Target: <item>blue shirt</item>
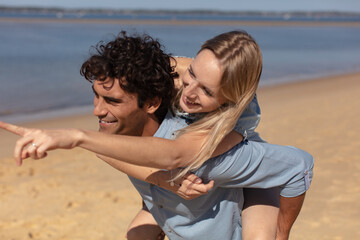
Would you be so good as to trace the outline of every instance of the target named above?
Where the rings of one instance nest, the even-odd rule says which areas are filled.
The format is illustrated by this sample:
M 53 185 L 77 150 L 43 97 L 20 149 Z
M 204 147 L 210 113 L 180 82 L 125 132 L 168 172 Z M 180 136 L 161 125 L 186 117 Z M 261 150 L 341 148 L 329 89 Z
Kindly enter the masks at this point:
M 171 240 L 184 239 L 200 239 L 209 240 L 214 239 L 237 240 L 241 239 L 241 211 L 244 200 L 242 188 L 268 188 L 281 186 L 281 195 L 287 197 L 295 197 L 305 192 L 309 187 L 312 178 L 313 160 L 312 155 L 293 147 L 279 146 L 261 142 L 245 141 L 237 145 L 227 152 L 206 162 L 194 173 L 205 181 L 210 180 L 215 180 L 214 188 L 207 194 L 192 200 L 185 200 L 171 192 L 154 185 L 129 177 L 132 182 L 141 195 L 146 205 L 159 225 Z M 154 137 L 171 138 L 173 132 L 186 126 L 185 119 L 178 116 L 172 116 L 169 112 L 156 133 Z M 254 132 L 247 129 L 247 134 Z

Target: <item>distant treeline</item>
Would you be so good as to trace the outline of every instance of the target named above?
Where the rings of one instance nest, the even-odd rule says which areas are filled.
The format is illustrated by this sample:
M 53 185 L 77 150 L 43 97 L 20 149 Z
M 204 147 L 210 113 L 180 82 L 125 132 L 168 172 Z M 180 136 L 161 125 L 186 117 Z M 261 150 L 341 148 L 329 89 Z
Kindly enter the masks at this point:
M 225 16 L 229 15 L 246 16 L 256 16 L 279 17 L 287 16 L 296 17 L 359 17 L 360 13 L 350 12 L 330 11 L 310 11 L 306 12 L 302 11 L 280 11 L 276 12 L 272 11 L 228 11 L 202 10 L 148 10 L 140 9 L 136 10 L 120 9 L 78 9 L 56 8 L 27 7 L 12 7 L 0 6 L 0 11 L 5 12 L 32 13 L 50 13 L 87 14 L 85 13 L 94 14 L 168 14 L 195 15 L 193 14 L 200 15 L 202 14 L 207 15 L 214 15 Z

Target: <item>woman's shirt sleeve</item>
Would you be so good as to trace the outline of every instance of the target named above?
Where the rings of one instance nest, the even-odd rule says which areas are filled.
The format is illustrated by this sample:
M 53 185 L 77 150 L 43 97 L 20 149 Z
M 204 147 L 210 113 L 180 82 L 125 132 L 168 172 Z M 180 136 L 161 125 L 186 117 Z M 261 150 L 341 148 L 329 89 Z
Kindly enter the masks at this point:
M 260 121 L 261 116 L 261 112 L 260 107 L 258 103 L 256 93 L 254 97 L 254 98 L 246 108 L 239 119 L 238 120 L 234 128 L 234 130 L 241 134 L 244 138 L 253 141 L 264 142 L 264 140 L 260 138 L 259 134 L 255 131 L 255 130 L 258 125 Z

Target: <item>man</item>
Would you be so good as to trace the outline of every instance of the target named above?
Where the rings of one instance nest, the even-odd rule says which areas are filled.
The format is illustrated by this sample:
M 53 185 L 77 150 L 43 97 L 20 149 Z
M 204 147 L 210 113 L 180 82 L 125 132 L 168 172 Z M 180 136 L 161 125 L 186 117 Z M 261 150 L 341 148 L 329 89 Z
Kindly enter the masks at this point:
M 94 102 L 94 113 L 99 119 L 99 131 L 111 134 L 121 134 L 139 136 L 151 136 L 155 134 L 168 109 L 173 95 L 173 79 L 174 75 L 171 67 L 169 56 L 162 52 L 160 44 L 149 37 L 129 37 L 123 34 L 107 44 L 99 46 L 98 52 L 82 65 L 81 72 L 87 80 L 92 81 L 95 95 Z M 166 233 L 173 238 L 188 239 L 195 234 L 197 239 L 209 237 L 196 235 L 196 230 L 205 226 L 208 232 L 216 232 L 219 236 L 234 235 L 225 228 L 217 231 L 214 227 L 214 219 L 222 219 L 229 223 L 226 227 L 231 226 L 231 220 L 239 221 L 239 212 L 228 212 L 221 210 L 227 207 L 219 197 L 227 196 L 238 201 L 230 203 L 238 209 L 238 203 L 242 204 L 243 200 L 241 188 L 231 189 L 219 188 L 200 199 L 189 203 L 173 194 L 154 185 L 160 186 L 176 192 L 167 181 L 172 178 L 171 173 L 149 168 L 135 166 L 105 157 L 99 156 L 114 167 L 133 177 L 131 179 L 147 203 L 150 211 L 156 215 L 156 219 Z M 301 207 L 304 195 L 291 199 L 289 211 L 279 211 L 283 213 L 291 214 L 286 217 L 280 215 L 281 224 L 279 228 L 284 235 L 279 235 L 277 239 L 287 239 L 287 234 Z M 141 231 L 134 230 L 143 227 L 148 224 L 152 225 L 150 239 L 156 239 L 161 230 L 148 211 L 144 210 L 139 212 L 148 222 L 141 221 L 141 226 L 133 222 L 130 228 L 128 237 L 132 239 L 132 233 L 136 233 L 135 237 L 141 239 Z M 258 119 L 256 98 L 247 111 L 248 117 L 254 121 L 255 127 Z M 146 197 L 155 197 L 166 200 L 168 205 L 153 205 Z M 182 221 L 194 215 L 198 216 L 185 226 L 180 226 Z M 169 215 L 161 219 L 167 213 L 166 206 L 170 209 L 176 209 L 177 215 Z M 206 201 L 213 209 L 202 210 Z M 190 208 L 178 208 L 179 204 L 185 206 L 191 204 Z M 239 239 L 241 236 L 241 229 L 235 233 Z M 217 163 L 206 163 L 215 168 Z M 145 180 L 154 184 L 149 184 L 139 180 Z M 288 220 L 286 224 L 283 224 L 283 219 Z M 37 150 L 35 145 L 32 153 L 30 155 Z M 167 225 L 167 220 L 173 223 Z M 183 212 L 183 210 L 190 210 L 190 212 Z M 204 210 L 206 217 L 202 216 Z M 210 224 L 205 223 L 210 220 Z M 177 221 L 180 225 L 176 226 Z
M 140 136 L 151 136 L 156 132 L 170 105 L 170 102 L 174 95 L 174 80 L 175 75 L 169 63 L 170 59 L 169 56 L 163 53 L 158 42 L 154 41 L 148 36 L 143 37 L 128 37 L 123 33 L 117 39 L 107 45 L 107 52 L 102 58 L 99 56 L 94 56 L 84 63 L 81 69 L 81 73 L 90 81 L 94 80 L 92 76 L 105 65 L 111 63 L 116 63 L 122 76 L 127 76 L 121 81 L 110 78 L 100 81 L 101 75 L 93 83 L 93 90 L 95 95 L 94 102 L 94 113 L 99 119 L 99 131 L 111 134 L 118 134 Z M 197 194 L 206 193 L 212 185 L 211 182 L 196 189 L 188 189 L 185 187 L 198 179 L 193 175 L 182 183 L 182 188 L 172 187 L 166 182 L 169 178 L 157 169 L 151 170 L 144 168 L 141 172 L 149 171 L 149 176 L 146 180 L 150 181 L 170 190 L 174 191 L 181 196 L 186 198 L 190 198 L 192 194 Z M 148 239 L 154 239 L 162 232 L 147 210 L 141 210 L 136 219 L 130 224 L 128 238 L 146 239 L 142 234 L 144 233 Z M 118 161 L 103 157 L 102 158 L 114 167 L 131 175 L 142 179 L 141 176 L 137 176 L 138 171 L 131 172 L 132 170 L 131 166 Z M 146 227 L 145 233 L 139 225 L 145 223 L 153 226 L 152 228 Z M 107 57 L 113 53 L 114 58 Z M 114 74 L 110 72 L 106 74 L 110 76 Z M 162 181 L 156 178 L 164 178 Z M 140 223 L 136 220 L 141 220 Z
M 94 105 L 94 113 L 99 119 L 100 131 L 115 134 L 124 134 L 140 136 L 152 136 L 157 131 L 166 111 L 169 107 L 169 99 L 173 98 L 171 69 L 167 60 L 160 60 L 165 56 L 160 49 L 160 45 L 147 36 L 143 38 L 129 37 L 124 35 L 107 45 L 103 53 L 89 59 L 82 67 L 82 73 L 89 80 L 94 80 L 93 90 L 95 94 Z M 145 180 L 169 189 L 167 182 L 170 177 L 155 169 L 151 170 L 143 168 L 142 173 L 147 172 L 149 177 L 139 176 L 137 168 L 109 158 L 101 157 L 116 168 L 138 179 Z M 288 217 L 283 217 L 284 213 L 283 208 L 279 219 L 281 223 L 278 228 L 278 239 L 286 239 L 293 223 L 301 207 L 303 196 L 291 200 L 295 202 L 286 209 L 292 209 L 284 214 Z M 118 74 L 123 79 L 114 80 L 111 72 L 106 74 L 107 78 L 103 81 L 98 81 L 102 76 L 96 76 L 96 68 L 92 70 L 88 68 L 93 67 L 99 56 L 104 55 L 110 56 L 113 51 L 117 56 L 106 60 L 116 62 Z M 141 210 L 136 218 L 142 221 L 133 221 L 129 229 L 128 235 L 129 239 L 145 239 L 140 226 L 144 224 L 157 225 L 147 210 Z M 255 100 L 245 113 L 248 118 L 247 123 L 251 122 L 249 135 L 253 135 L 254 139 L 258 138 L 257 134 L 252 134 L 259 120 L 259 108 Z M 183 58 L 178 60 L 177 71 L 181 74 L 190 63 L 190 59 Z M 154 234 L 150 239 L 154 239 L 161 230 L 156 227 L 152 231 L 144 232 L 148 238 L 150 232 Z M 160 56 L 150 58 L 146 51 L 155 53 Z M 249 237 L 256 237 L 250 233 Z M 103 63 L 98 65 L 101 69 Z M 137 180 L 131 179 L 136 184 Z M 147 49 L 151 45 L 151 50 Z M 289 204 L 289 200 L 284 202 Z M 266 211 L 270 207 L 265 207 Z M 258 219 L 253 219 L 254 223 Z

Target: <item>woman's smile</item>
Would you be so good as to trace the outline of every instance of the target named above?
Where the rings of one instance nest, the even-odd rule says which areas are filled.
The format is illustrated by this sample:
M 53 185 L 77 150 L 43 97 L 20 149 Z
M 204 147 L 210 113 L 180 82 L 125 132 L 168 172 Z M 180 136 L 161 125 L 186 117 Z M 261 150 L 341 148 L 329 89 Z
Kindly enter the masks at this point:
M 196 102 L 189 99 L 188 97 L 184 96 L 183 95 L 183 100 L 185 104 L 190 106 L 201 105 L 197 103 Z

